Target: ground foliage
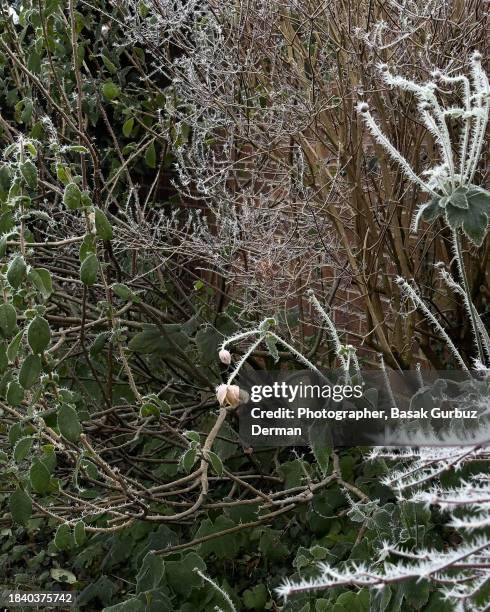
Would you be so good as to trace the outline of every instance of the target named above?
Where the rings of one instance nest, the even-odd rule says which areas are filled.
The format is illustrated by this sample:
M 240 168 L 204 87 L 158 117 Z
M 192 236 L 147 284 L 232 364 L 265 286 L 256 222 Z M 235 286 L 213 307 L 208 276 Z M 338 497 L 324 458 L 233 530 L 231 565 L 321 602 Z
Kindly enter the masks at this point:
M 315 577 L 318 561 L 342 568 L 347 561 L 370 562 L 388 539 L 409 550 L 426 547 L 443 551 L 460 546 L 463 537 L 440 506 L 398 499 L 392 488 L 380 482 L 390 469 L 382 456 L 367 462 L 364 449 L 288 449 L 251 452 L 240 445 L 234 411 L 218 410 L 214 387 L 226 379 L 227 367 L 217 360 L 222 340 L 256 324 L 266 313 L 269 268 L 263 270 L 249 309 L 223 278 L 234 246 L 222 229 L 212 193 L 199 188 L 199 172 L 190 184 L 183 168 L 193 174 L 185 144 L 192 138 L 183 118 L 187 40 L 178 38 L 180 24 L 206 19 L 192 2 L 172 5 L 173 30 L 156 38 L 166 3 L 44 0 L 27 0 L 10 7 L 3 2 L 0 24 L 0 135 L 3 157 L 0 169 L 0 283 L 4 300 L 0 308 L 0 589 L 80 590 L 79 610 L 228 610 L 226 597 L 205 578 L 210 577 L 228 594 L 236 610 L 341 611 L 449 610 L 451 606 L 430 581 L 402 580 L 381 590 L 340 586 L 321 592 L 299 594 L 284 604 L 274 592 L 283 580 Z M 322 349 L 322 335 L 303 329 L 297 307 L 288 306 L 277 313 L 277 287 L 270 303 L 281 329 L 324 365 L 333 359 L 330 345 Z M 393 364 L 404 359 L 412 325 L 380 333 L 377 325 L 375 347 Z M 272 367 L 279 356 L 291 368 L 300 367 L 273 343 L 268 351 L 257 349 L 248 359 L 252 368 Z M 448 487 L 483 470 L 478 460 L 441 474 L 440 481 Z M 437 366 L 447 356 L 443 347 L 435 349 L 429 326 L 420 332 L 426 358 Z M 207 225 L 189 220 L 189 208 L 207 206 L 217 217 Z M 221 241 L 214 269 L 211 253 L 187 250 L 211 243 L 212 228 Z M 268 87 L 258 84 L 256 104 L 267 106 Z M 350 258 L 332 237 L 341 265 Z M 451 303 L 448 319 L 458 321 L 460 305 Z M 229 272 L 234 282 L 249 282 L 251 276 Z M 296 244 L 303 255 L 310 253 L 303 236 Z M 483 608 L 487 596 L 483 588 L 474 604 Z M 332 58 L 329 47 L 317 60 L 324 64 Z M 393 332 L 403 351 L 385 340 Z M 219 145 L 223 134 L 217 118 L 215 138 Z M 157 46 L 166 58 L 156 64 Z M 213 147 L 210 128 L 203 140 Z M 296 286 L 296 275 L 282 279 Z M 382 313 L 379 299 L 372 312 Z

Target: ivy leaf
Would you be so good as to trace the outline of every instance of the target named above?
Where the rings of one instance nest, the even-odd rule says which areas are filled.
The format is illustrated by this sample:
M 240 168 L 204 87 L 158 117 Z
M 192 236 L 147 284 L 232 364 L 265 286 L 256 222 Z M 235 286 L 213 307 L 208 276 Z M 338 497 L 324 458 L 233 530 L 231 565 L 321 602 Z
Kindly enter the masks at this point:
M 27 330 L 27 337 L 28 343 L 34 353 L 39 354 L 43 353 L 49 345 L 51 338 L 51 330 L 48 321 L 41 316 L 37 315 L 30 323 Z
M 112 240 L 113 236 L 113 232 L 112 227 L 107 218 L 104 212 L 100 208 L 95 208 L 95 222 L 96 232 L 99 237 L 103 240 Z
M 26 358 L 22 364 L 21 368 L 19 372 L 19 382 L 24 389 L 30 389 L 36 382 L 39 378 L 42 369 L 41 360 L 38 355 L 30 354 Z
M 29 477 L 30 483 L 34 491 L 40 494 L 46 494 L 49 490 L 51 477 L 49 472 L 46 466 L 40 460 L 35 460 L 32 465 L 29 472 Z
M 0 305 L 0 329 L 4 337 L 8 338 L 12 336 L 15 332 L 17 328 L 17 315 L 16 310 L 12 304 L 8 303 L 4 303 Z
M 195 341 L 199 354 L 200 363 L 205 366 L 215 364 L 217 360 L 218 349 L 223 340 L 222 334 L 212 326 L 206 325 L 199 329 L 195 336 Z
M 90 286 L 96 283 L 99 266 L 99 262 L 97 256 L 93 253 L 89 253 L 83 261 L 80 268 L 80 278 L 85 285 Z
M 232 559 L 238 551 L 239 545 L 239 540 L 236 534 L 229 534 L 203 542 L 200 546 L 200 553 L 204 556 L 214 553 L 220 559 Z M 201 537 L 217 533 L 235 526 L 234 522 L 226 516 L 219 515 L 213 523 L 211 519 L 207 519 L 202 522 L 196 534 L 196 539 Z
M 24 259 L 22 255 L 17 255 L 10 263 L 7 272 L 7 279 L 9 283 L 14 289 L 18 289 L 25 277 L 26 273 L 26 264 Z
M 79 419 L 78 414 L 74 408 L 68 404 L 62 404 L 58 411 L 58 417 L 57 421 L 60 432 L 63 437 L 72 442 L 78 441 L 82 430 Z
M 257 612 L 264 610 L 267 602 L 268 596 L 267 589 L 264 584 L 259 584 L 251 588 L 246 590 L 243 594 L 243 601 L 247 609 L 248 608 L 254 610 Z
M 202 558 L 195 552 L 190 552 L 179 560 L 175 561 L 165 561 L 165 569 L 166 579 L 170 587 L 177 593 L 181 595 L 188 595 L 192 588 L 201 586 L 202 578 L 194 571 L 195 567 L 202 571 L 206 570 L 206 565 Z
M 79 186 L 73 182 L 69 182 L 66 186 L 64 191 L 63 200 L 64 205 L 70 210 L 76 210 L 81 208 L 81 192 Z
M 152 552 L 149 552 L 144 558 L 140 569 L 136 577 L 136 592 L 140 593 L 152 590 L 158 587 L 164 575 L 164 567 L 163 560 Z
M 17 488 L 15 492 L 10 495 L 9 502 L 9 507 L 12 518 L 16 523 L 26 526 L 28 521 L 32 514 L 32 503 L 31 499 L 24 490 Z

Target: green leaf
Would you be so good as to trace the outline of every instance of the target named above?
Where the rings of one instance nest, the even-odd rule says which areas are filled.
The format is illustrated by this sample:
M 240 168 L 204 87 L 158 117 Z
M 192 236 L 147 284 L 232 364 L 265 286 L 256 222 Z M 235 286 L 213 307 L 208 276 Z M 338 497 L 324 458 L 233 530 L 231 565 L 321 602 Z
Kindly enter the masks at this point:
M 40 354 L 44 352 L 50 344 L 51 336 L 51 330 L 48 321 L 41 316 L 37 315 L 30 323 L 27 330 L 27 339 L 33 353 Z
M 152 325 L 148 325 L 142 332 L 138 333 L 130 340 L 129 345 L 130 350 L 144 354 L 159 353 L 168 353 L 168 351 L 175 351 L 175 345 L 182 350 L 185 350 L 189 342 L 188 336 L 183 332 L 181 324 L 165 324 L 160 326 Z
M 83 521 L 78 521 L 75 526 L 73 534 L 76 545 L 79 546 L 83 545 L 86 541 L 87 537 L 86 534 L 85 525 Z
M 223 472 L 223 464 L 220 457 L 215 453 L 211 451 L 207 451 L 207 458 L 209 461 L 214 471 L 218 476 L 222 476 Z
M 147 149 L 145 153 L 145 159 L 146 165 L 150 168 L 155 169 L 156 167 L 156 151 L 154 142 L 151 142 Z
M 185 451 L 181 458 L 179 463 L 182 468 L 188 473 L 190 472 L 196 460 L 197 454 L 197 448 L 192 447 Z
M 73 535 L 70 528 L 68 524 L 64 523 L 58 526 L 55 536 L 54 541 L 55 546 L 60 550 L 69 550 L 74 547 L 75 543 Z
M 145 612 L 146 607 L 138 598 L 132 598 L 122 602 L 109 607 L 105 607 L 102 612 Z
M 8 346 L 6 351 L 6 355 L 9 363 L 13 363 L 15 360 L 18 354 L 23 334 L 23 329 L 17 333 L 17 334 L 11 341 Z
M 220 559 L 230 559 L 234 558 L 239 548 L 239 540 L 236 534 L 233 533 L 212 539 L 208 541 L 204 542 L 200 545 L 200 551 L 203 556 L 214 554 Z M 210 519 L 203 520 L 195 536 L 197 538 L 217 533 L 235 526 L 234 522 L 226 516 L 219 515 L 214 522 Z
M 9 509 L 13 520 L 17 523 L 26 526 L 28 521 L 32 514 L 32 502 L 30 497 L 21 488 L 17 488 L 15 492 L 10 495 L 9 502 Z
M 276 364 L 279 360 L 279 355 L 278 350 L 276 344 L 277 344 L 277 340 L 272 336 L 270 334 L 266 334 L 265 338 L 265 342 L 268 350 L 274 361 Z
M 114 63 L 108 58 L 104 55 L 102 55 L 102 59 L 104 64 L 109 71 L 113 74 L 116 74 L 118 70 Z
M 76 183 L 71 182 L 66 185 L 64 192 L 63 199 L 64 205 L 70 210 L 76 210 L 81 208 L 81 193 L 80 189 Z
M 57 163 L 56 168 L 56 172 L 58 180 L 64 184 L 66 187 L 70 182 L 70 175 L 68 170 L 67 167 L 62 164 Z
M 96 283 L 99 266 L 99 262 L 97 257 L 94 253 L 89 253 L 83 261 L 80 268 L 80 278 L 85 285 L 90 286 Z
M 152 590 L 158 587 L 164 575 L 164 565 L 163 560 L 152 552 L 149 552 L 144 558 L 140 569 L 136 577 L 136 592 L 139 593 Z
M 29 435 L 18 440 L 15 445 L 13 455 L 15 461 L 20 462 L 24 460 L 28 455 L 32 447 L 33 439 Z
M 42 367 L 40 358 L 38 355 L 30 354 L 25 359 L 23 363 L 19 372 L 19 382 L 24 389 L 30 389 L 39 379 Z
M 328 469 L 331 450 L 330 446 L 321 441 L 315 440 L 312 443 L 312 449 L 314 456 L 324 478 L 326 476 Z
M 9 283 L 14 289 L 18 289 L 25 277 L 26 273 L 26 264 L 24 259 L 22 255 L 17 255 L 10 263 L 7 270 L 7 279 Z
M 24 398 L 24 390 L 20 384 L 16 381 L 10 381 L 7 386 L 6 399 L 8 404 L 15 407 L 21 405 Z
M 29 70 L 35 74 L 40 74 L 41 70 L 41 58 L 39 54 L 34 50 L 29 54 L 28 62 L 27 66 Z
M 425 207 L 421 217 L 426 221 L 430 222 L 434 221 L 438 216 L 442 214 L 443 210 L 439 203 L 441 198 L 435 197 L 430 200 L 430 202 Z
M 8 235 L 6 234 L 0 237 L 0 258 L 3 258 L 6 254 L 8 243 L 7 245 L 8 239 Z
M 77 577 L 70 571 L 66 569 L 60 568 L 51 568 L 50 572 L 50 576 L 57 582 L 68 584 L 73 584 L 77 582 Z
M 125 121 L 122 128 L 123 134 L 126 138 L 130 136 L 134 126 L 134 119 L 135 118 L 131 117 Z
M 17 329 L 17 315 L 16 310 L 12 304 L 8 303 L 4 303 L 0 305 L 0 330 L 3 336 L 7 338 L 12 336 Z
M 218 353 L 218 349 L 223 340 L 223 335 L 211 325 L 205 325 L 199 329 L 195 336 L 195 341 L 199 354 L 200 363 L 205 366 L 216 364 L 218 361 L 217 357 Z
M 8 360 L 7 356 L 6 347 L 4 343 L 0 343 L 0 374 L 3 374 L 7 368 L 8 364 Z
M 402 583 L 401 587 L 407 601 L 410 605 L 411 608 L 418 610 L 423 609 L 429 598 L 430 594 L 430 583 L 426 580 L 411 579 Z
M 265 609 L 265 606 L 267 602 L 268 596 L 267 587 L 263 584 L 259 584 L 251 588 L 246 590 L 243 594 L 243 602 L 246 607 L 255 611 L 260 612 Z
M 206 565 L 202 558 L 195 552 L 190 552 L 186 555 L 182 556 L 180 560 L 174 561 L 165 561 L 165 573 L 168 584 L 172 590 L 181 595 L 189 596 L 191 589 L 201 586 L 203 581 L 201 577 L 194 571 L 195 567 L 202 571 L 206 570 Z
M 99 354 L 103 349 L 107 341 L 110 337 L 110 332 L 102 332 L 97 335 L 92 344 L 89 350 L 90 356 L 94 357 Z
M 35 165 L 32 161 L 29 160 L 20 165 L 20 170 L 21 174 L 27 185 L 31 189 L 36 189 L 38 182 L 38 176 L 37 169 Z
M 467 213 L 463 222 L 463 231 L 472 242 L 477 246 L 481 246 L 487 232 L 488 218 L 486 214 L 478 210 L 471 208 Z
M 468 190 L 466 187 L 458 187 L 455 191 L 450 194 L 448 201 L 454 206 L 458 208 L 464 209 L 468 209 L 469 205 L 466 194 L 467 194 Z
M 60 432 L 63 437 L 72 442 L 78 441 L 82 430 L 79 419 L 78 414 L 74 408 L 68 404 L 62 404 L 58 411 L 58 417 L 57 421 Z
M 120 94 L 120 90 L 118 86 L 114 82 L 110 81 L 106 81 L 102 88 L 102 92 L 105 98 L 109 101 L 116 99 Z
M 79 254 L 79 259 L 82 263 L 88 255 L 92 253 L 92 254 L 96 254 L 96 248 L 95 237 L 91 234 L 86 234 L 81 244 Z
M 34 491 L 40 494 L 44 494 L 48 492 L 50 487 L 50 474 L 46 466 L 40 460 L 35 460 L 32 465 L 29 472 L 29 477 L 30 483 Z
M 112 240 L 113 236 L 113 232 L 112 227 L 107 218 L 104 212 L 98 208 L 95 208 L 95 222 L 96 232 L 99 237 L 104 240 Z
M 124 284 L 120 283 L 114 283 L 111 287 L 114 293 L 120 298 L 125 300 L 129 300 L 131 299 L 133 294 L 132 293 L 131 289 Z
M 41 294 L 44 300 L 48 299 L 52 293 L 52 280 L 50 272 L 44 268 L 31 268 L 28 274 L 28 278 L 36 288 Z

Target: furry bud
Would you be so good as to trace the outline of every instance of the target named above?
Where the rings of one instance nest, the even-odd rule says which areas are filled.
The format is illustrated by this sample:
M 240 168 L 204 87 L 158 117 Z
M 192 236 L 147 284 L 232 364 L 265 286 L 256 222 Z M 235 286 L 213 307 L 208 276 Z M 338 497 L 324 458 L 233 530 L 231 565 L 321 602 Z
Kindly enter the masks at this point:
M 219 351 L 219 358 L 222 363 L 226 365 L 230 365 L 232 359 L 231 354 L 228 350 L 224 349 L 223 349 Z
M 222 384 L 217 387 L 216 392 L 216 396 L 220 406 L 227 406 L 235 408 L 242 402 L 240 395 L 240 388 L 236 385 L 232 385 Z

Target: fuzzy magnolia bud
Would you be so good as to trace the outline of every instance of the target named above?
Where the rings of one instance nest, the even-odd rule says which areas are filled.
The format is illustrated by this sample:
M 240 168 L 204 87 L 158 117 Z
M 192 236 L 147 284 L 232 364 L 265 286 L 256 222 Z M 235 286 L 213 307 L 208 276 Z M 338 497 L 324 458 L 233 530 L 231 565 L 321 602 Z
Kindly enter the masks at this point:
M 364 114 L 368 112 L 369 110 L 369 106 L 367 103 L 363 102 L 362 102 L 358 104 L 357 108 L 358 112 Z
M 219 358 L 222 363 L 226 365 L 230 365 L 232 359 L 231 354 L 228 350 L 224 349 L 223 349 L 219 351 Z
M 222 384 L 217 387 L 216 392 L 216 396 L 220 406 L 229 406 L 233 408 L 237 407 L 242 401 L 240 394 L 240 388 L 236 385 L 232 385 Z

